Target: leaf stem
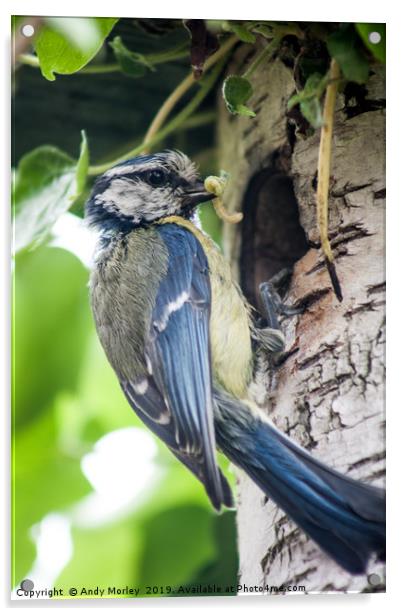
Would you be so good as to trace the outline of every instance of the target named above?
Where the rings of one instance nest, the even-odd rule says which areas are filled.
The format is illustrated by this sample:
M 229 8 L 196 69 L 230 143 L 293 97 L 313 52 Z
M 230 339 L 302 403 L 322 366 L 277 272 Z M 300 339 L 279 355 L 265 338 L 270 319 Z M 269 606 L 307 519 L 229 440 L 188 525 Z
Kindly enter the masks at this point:
M 98 64 L 88 65 L 79 70 L 74 74 L 90 74 L 115 72 L 120 70 L 120 66 L 116 63 L 109 64 Z M 38 57 L 32 54 L 20 54 L 18 57 L 18 61 L 22 64 L 36 68 L 40 68 L 40 63 Z
M 144 150 L 147 151 L 151 141 L 162 125 L 176 104 L 181 98 L 191 87 L 196 81 L 192 73 L 190 73 L 175 89 L 168 97 L 160 108 L 154 119 L 149 127 L 144 139 Z M 204 69 L 204 73 L 223 57 L 234 45 L 238 40 L 237 36 L 233 35 L 205 62 Z
M 180 130 L 186 130 L 196 128 L 213 123 L 216 119 L 217 113 L 214 109 L 209 111 L 205 111 L 197 113 L 190 117 L 180 126 Z
M 281 35 L 276 35 L 271 41 L 257 56 L 250 65 L 249 67 L 242 75 L 243 79 L 248 79 L 254 72 L 261 63 L 268 57 L 270 57 L 278 46 L 282 37 Z
M 160 64 L 182 58 L 189 57 L 189 50 L 187 46 L 180 45 L 168 50 L 162 52 L 158 52 L 153 54 L 145 54 L 144 57 L 149 64 L 153 65 Z
M 282 26 L 275 24 L 272 27 L 273 33 L 273 37 L 271 41 L 257 56 L 246 71 L 242 75 L 243 78 L 248 79 L 254 72 L 257 68 L 266 58 L 271 56 L 277 48 L 284 37 L 288 35 L 292 35 L 300 38 L 304 37 L 302 30 L 295 24 L 289 24 Z
M 82 74 L 86 75 L 89 74 L 100 74 L 116 72 L 122 71 L 120 65 L 116 63 L 110 63 L 108 64 L 90 64 L 84 67 L 75 73 L 79 75 Z
M 163 54 L 150 54 L 144 56 L 146 62 L 152 65 L 156 65 L 182 58 L 188 56 L 188 50 L 176 48 Z M 73 74 L 100 74 L 105 73 L 120 72 L 124 73 L 118 63 L 98 64 L 93 63 L 85 66 Z M 36 68 L 40 68 L 39 58 L 32 54 L 19 54 L 18 61 L 22 64 Z
M 32 54 L 27 53 L 23 53 L 18 56 L 18 62 L 19 62 L 26 65 L 34 67 L 39 68 L 39 58 L 36 56 Z
M 115 160 L 102 164 L 88 167 L 88 175 L 93 176 L 101 174 L 111 167 L 129 158 L 135 157 L 139 154 L 144 152 L 145 145 L 149 148 L 159 142 L 174 131 L 186 121 L 189 117 L 198 107 L 204 99 L 216 81 L 223 67 L 226 57 L 222 57 L 216 66 L 209 74 L 205 76 L 198 91 L 189 103 L 167 124 L 156 133 L 145 143 L 145 140 L 140 144 Z
M 333 128 L 334 114 L 337 90 L 340 77 L 340 71 L 339 66 L 336 60 L 332 58 L 329 74 L 329 81 L 326 90 L 323 113 L 323 124 L 321 131 L 318 160 L 317 193 L 316 192 L 317 220 L 321 241 L 321 246 L 324 253 L 327 267 L 331 280 L 334 291 L 339 301 L 342 301 L 342 293 L 334 262 L 334 258 L 328 237 L 328 199 L 331 159 L 331 152 Z

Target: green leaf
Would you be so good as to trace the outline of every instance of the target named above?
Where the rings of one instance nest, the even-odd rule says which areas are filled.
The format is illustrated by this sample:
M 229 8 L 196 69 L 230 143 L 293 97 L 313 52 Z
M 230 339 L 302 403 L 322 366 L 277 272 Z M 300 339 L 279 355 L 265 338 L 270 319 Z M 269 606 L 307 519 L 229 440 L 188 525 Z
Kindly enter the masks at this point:
M 317 73 L 313 73 L 306 81 L 304 89 L 291 97 L 288 102 L 288 109 L 291 109 L 294 105 L 299 104 L 301 112 L 308 121 L 312 127 L 317 128 L 321 127 L 323 121 L 321 101 L 320 100 L 327 84 L 327 77 Z
M 86 182 L 87 175 L 89 164 L 89 150 L 87 138 L 84 129 L 81 132 L 81 140 L 79 157 L 77 162 L 76 171 L 76 175 L 77 193 L 74 198 L 74 199 L 84 190 Z
M 255 43 L 256 39 L 255 35 L 242 25 L 231 22 L 229 22 L 229 26 L 231 31 L 243 42 L 252 44 Z
M 198 209 L 198 214 L 200 218 L 202 228 L 214 241 L 217 245 L 221 246 L 222 238 L 222 228 L 223 224 L 221 219 L 217 215 L 214 208 L 209 205 L 211 204 L 207 203 L 199 206 Z
M 133 77 L 142 77 L 146 73 L 148 69 L 152 68 L 150 64 L 146 60 L 144 55 L 129 50 L 124 44 L 120 36 L 116 36 L 110 44 L 110 46 L 113 50 L 115 57 L 123 72 Z
M 59 248 L 43 246 L 32 252 L 25 251 L 16 256 L 15 265 L 13 315 L 13 367 L 14 397 L 13 404 L 16 426 L 22 426 L 51 405 L 60 391 L 73 392 L 77 386 L 89 334 L 93 331 L 87 288 L 88 272 L 77 258 L 67 251 Z
M 381 62 L 385 64 L 386 58 L 386 28 L 385 23 L 356 23 L 355 27 L 365 45 L 371 52 L 374 57 Z M 371 33 L 378 33 L 382 39 L 377 43 L 372 43 L 369 38 Z
M 343 75 L 346 80 L 355 82 L 361 84 L 367 81 L 369 74 L 369 63 L 361 47 L 360 39 L 352 25 L 348 25 L 339 29 L 328 37 L 327 44 L 328 50 L 331 56 L 336 59 L 341 69 Z
M 60 392 L 70 393 L 76 390 L 89 334 L 93 329 L 87 294 L 88 273 L 78 259 L 65 250 L 51 247 L 41 247 L 33 252 L 25 251 L 17 255 L 15 265 L 13 324 L 13 557 L 13 574 L 18 584 L 31 567 L 35 556 L 35 549 L 29 532 L 32 525 L 41 520 L 49 512 L 62 509 L 82 497 L 90 488 L 81 471 L 79 457 L 68 452 L 62 444 L 66 439 L 59 418 L 59 406 Z M 79 451 L 77 440 L 70 439 L 70 452 Z M 82 403 L 79 410 L 83 413 Z
M 267 25 L 263 23 L 256 23 L 253 27 L 253 31 L 267 39 L 272 39 L 273 37 L 273 28 L 269 25 Z
M 254 117 L 255 113 L 249 108 L 245 104 L 252 94 L 253 90 L 251 83 L 246 79 L 239 76 L 231 75 L 225 78 L 223 85 L 223 95 L 227 108 L 231 113 L 250 117 Z
M 115 587 L 121 589 L 127 586 L 140 588 L 139 596 L 146 596 L 146 585 L 150 586 L 157 591 L 151 594 L 159 595 L 161 586 L 173 586 L 186 582 L 189 577 L 193 577 L 200 568 L 212 561 L 216 561 L 216 543 L 213 525 L 215 518 L 211 511 L 196 505 L 188 504 L 181 505 L 177 503 L 175 507 L 159 510 L 154 514 L 144 518 L 136 511 L 124 519 L 94 528 L 73 528 L 74 555 L 57 581 L 57 586 L 63 588 L 66 594 L 71 586 L 78 588 L 77 598 L 82 598 L 81 587 L 94 588 L 99 587 L 107 589 Z
M 116 36 L 109 44 L 113 50 L 116 60 L 120 66 L 121 70 L 126 74 L 135 78 L 144 76 L 148 70 L 155 70 L 154 66 L 159 64 L 169 62 L 184 57 L 189 53 L 187 44 L 180 43 L 172 47 L 153 53 L 143 54 L 129 50 L 124 44 L 120 36 Z
M 185 582 L 188 577 L 192 577 L 198 569 L 217 555 L 214 541 L 212 524 L 213 518 L 210 511 L 202 507 L 188 504 L 183 506 L 178 506 L 162 511 L 145 521 L 143 526 L 144 538 L 144 548 L 143 557 L 140 569 L 140 584 L 145 595 L 145 585 L 158 586 L 171 585 L 172 587 Z
M 300 104 L 300 109 L 302 114 L 308 121 L 313 128 L 318 128 L 322 126 L 323 122 L 322 109 L 320 101 L 316 98 L 311 98 L 313 99 L 302 101 Z
M 245 105 L 241 104 L 237 106 L 236 114 L 241 115 L 247 117 L 255 117 L 256 115 L 254 111 Z
M 77 162 L 65 153 L 53 146 L 41 146 L 27 154 L 20 160 L 16 175 L 13 194 L 14 222 L 14 251 L 17 252 L 31 245 L 35 246 L 40 243 L 49 232 L 59 216 L 68 210 L 77 196 L 81 193 L 85 185 L 89 158 L 87 140 L 84 132 L 82 132 L 81 151 Z
M 198 570 L 192 579 L 186 580 L 186 586 L 190 586 L 214 584 L 221 587 L 222 591 L 220 594 L 233 595 L 237 594 L 236 589 L 237 583 L 238 565 L 236 521 L 236 513 L 233 511 L 226 511 L 223 513 L 214 517 L 212 521 L 213 527 L 213 535 L 215 540 L 216 550 L 216 557 L 210 561 L 207 565 Z
M 44 77 L 52 82 L 55 78 L 55 73 L 62 74 L 72 74 L 84 67 L 97 53 L 118 19 L 114 18 L 74 18 L 52 18 L 40 29 L 34 43 L 35 50 L 39 59 L 41 71 Z
M 127 586 L 132 587 L 137 583 L 139 575 L 138 571 L 142 545 L 142 536 L 132 519 L 128 518 L 121 521 L 113 522 L 106 526 L 90 528 L 73 528 L 72 535 L 74 547 L 73 557 L 61 574 L 57 581 L 57 587 L 63 588 L 64 592 L 68 597 L 68 588 L 75 587 L 79 590 L 76 598 L 81 599 L 86 597 L 80 594 L 83 587 L 94 589 L 98 587 L 107 589 L 111 587 L 123 588 Z
M 31 567 L 35 556 L 35 549 L 30 534 L 31 527 L 51 511 L 59 511 L 76 502 L 91 491 L 89 484 L 82 473 L 79 458 L 74 458 L 62 451 L 58 445 L 58 436 L 54 411 L 50 409 L 14 435 L 13 442 L 13 542 L 13 585 L 19 584 Z
M 122 391 L 117 378 L 108 361 L 93 327 L 91 326 L 89 343 L 83 353 L 81 349 L 81 368 L 75 401 L 66 399 L 59 406 L 60 418 L 64 426 L 63 431 L 67 434 L 73 433 L 74 438 L 85 440 L 84 434 L 88 429 L 88 424 L 98 429 L 98 438 L 105 433 L 124 427 L 135 426 L 143 426 L 136 414 L 132 412 Z M 82 413 L 82 408 L 85 408 L 85 414 Z M 109 412 L 113 407 L 113 413 Z

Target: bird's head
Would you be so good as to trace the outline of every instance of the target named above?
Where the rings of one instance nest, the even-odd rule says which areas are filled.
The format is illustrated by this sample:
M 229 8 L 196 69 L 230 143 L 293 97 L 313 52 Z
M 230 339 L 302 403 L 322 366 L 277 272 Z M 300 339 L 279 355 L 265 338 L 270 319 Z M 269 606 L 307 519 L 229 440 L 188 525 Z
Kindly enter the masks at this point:
M 142 225 L 146 225 L 163 218 L 174 215 L 182 216 L 187 218 L 191 217 L 197 205 L 211 199 L 211 194 L 206 191 L 194 164 L 186 155 L 177 151 L 166 151 L 156 154 L 139 156 L 121 163 L 113 167 L 98 177 L 86 206 L 86 216 L 89 224 L 105 231 L 116 229 L 126 231 Z

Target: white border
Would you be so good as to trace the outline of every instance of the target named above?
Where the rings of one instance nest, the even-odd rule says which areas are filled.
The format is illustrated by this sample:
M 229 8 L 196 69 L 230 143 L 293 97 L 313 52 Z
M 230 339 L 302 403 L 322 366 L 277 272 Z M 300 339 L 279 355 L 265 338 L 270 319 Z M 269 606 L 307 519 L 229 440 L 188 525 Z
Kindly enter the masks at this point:
M 117 0 L 110 4 L 87 0 L 84 4 L 78 0 L 73 0 L 64 3 L 60 2 L 55 3 L 51 0 L 17 0 L 13 2 L 8 2 L 11 8 L 7 9 L 15 14 L 33 15 L 84 16 L 154 17 L 227 19 L 229 15 L 231 19 L 263 19 L 287 21 L 358 21 L 377 22 L 388 21 L 397 11 L 392 0 L 368 3 L 364 0 L 338 0 L 331 4 L 309 0 L 287 0 L 287 2 L 243 3 L 230 0 L 204 0 L 199 4 L 185 0 L 170 0 L 166 2 L 151 0 L 145 4 L 121 0 Z
M 9 338 L 9 249 L 10 245 L 9 216 L 10 106 L 9 56 L 10 52 L 10 14 L 127 16 L 218 19 L 222 18 L 243 19 L 258 18 L 293 21 L 346 21 L 387 22 L 387 193 L 388 199 L 387 222 L 387 307 L 388 329 L 387 362 L 388 370 L 387 393 L 387 423 L 388 554 L 387 577 L 387 593 L 379 595 L 353 595 L 264 597 L 175 599 L 148 599 L 132 601 L 74 601 L 73 606 L 70 602 L 36 601 L 34 607 L 70 610 L 80 607 L 99 608 L 115 612 L 116 607 L 147 611 L 156 607 L 166 610 L 191 609 L 197 611 L 215 607 L 223 611 L 243 609 L 264 610 L 275 608 L 284 616 L 291 610 L 311 615 L 325 612 L 329 616 L 343 611 L 378 616 L 379 610 L 397 608 L 400 585 L 401 557 L 400 461 L 396 453 L 400 448 L 402 410 L 401 405 L 402 360 L 401 329 L 402 306 L 401 295 L 402 192 L 401 155 L 401 74 L 400 67 L 402 18 L 394 0 L 384 0 L 375 2 L 342 0 L 327 4 L 318 0 L 288 0 L 284 2 L 259 1 L 244 3 L 225 0 L 204 0 L 200 3 L 185 1 L 158 2 L 150 0 L 137 8 L 136 3 L 118 0 L 108 3 L 72 0 L 64 3 L 49 0 L 19 1 L 2 3 L 0 25 L 2 31 L 3 73 L 3 111 L 1 115 L 4 164 L 1 168 L 0 184 L 3 188 L 0 228 L 1 236 L 0 300 L 1 322 L 0 338 L 2 342 L 0 391 L 3 397 L 1 434 L 4 454 L 1 475 L 3 490 L 1 516 L 3 535 L 2 545 L 9 546 L 9 407 L 9 344 L 4 344 Z M 32 606 L 11 605 L 9 599 L 9 555 L 7 550 L 2 550 L 0 577 L 4 608 L 22 611 Z

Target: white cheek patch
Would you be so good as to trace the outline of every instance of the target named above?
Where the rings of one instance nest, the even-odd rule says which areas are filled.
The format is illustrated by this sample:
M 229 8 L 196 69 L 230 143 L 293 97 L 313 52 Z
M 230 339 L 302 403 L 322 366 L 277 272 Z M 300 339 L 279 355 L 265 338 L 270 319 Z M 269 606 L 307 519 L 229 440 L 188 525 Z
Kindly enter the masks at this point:
M 100 205 L 112 214 L 130 219 L 136 224 L 142 221 L 151 222 L 181 212 L 183 204 L 182 200 L 183 190 L 179 187 L 175 189 L 170 184 L 159 187 L 154 187 L 140 177 L 134 178 L 124 177 L 129 174 L 140 174 L 156 167 L 162 167 L 174 176 L 178 176 L 187 182 L 191 182 L 197 180 L 197 172 L 196 167 L 189 158 L 180 152 L 174 151 L 168 151 L 150 160 L 118 166 L 107 171 L 104 176 L 110 179 L 110 184 L 103 192 L 95 196 L 95 203 Z
M 135 181 L 125 178 L 115 178 L 104 192 L 95 196 L 95 203 L 101 205 L 107 210 L 113 213 L 121 214 L 131 219 L 135 222 L 142 220 L 151 221 L 176 213 L 180 206 L 176 201 L 172 192 L 171 188 L 162 188 L 154 189 L 146 183 L 141 181 Z
M 135 219 L 139 218 L 137 214 L 144 200 L 144 190 L 141 183 L 135 183 L 129 179 L 119 178 L 113 180 L 110 185 L 103 193 L 99 194 L 95 197 L 95 203 L 102 204 L 105 208 L 115 212 L 119 212 L 126 216 Z
M 145 219 L 149 221 L 156 220 L 160 218 L 174 214 L 178 211 L 180 205 L 176 203 L 176 199 L 172 192 L 171 188 L 159 188 L 157 189 L 152 189 L 142 208 L 142 214 Z

